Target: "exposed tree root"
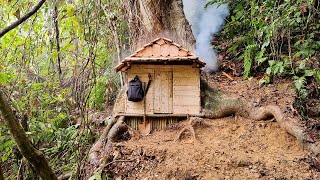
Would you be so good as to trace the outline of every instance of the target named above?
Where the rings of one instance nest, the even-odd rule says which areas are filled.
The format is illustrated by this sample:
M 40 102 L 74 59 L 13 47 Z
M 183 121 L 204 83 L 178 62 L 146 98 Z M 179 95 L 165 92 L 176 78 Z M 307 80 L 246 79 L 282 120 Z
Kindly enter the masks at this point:
M 312 152 L 316 155 L 320 155 L 320 143 L 314 141 L 306 131 L 306 129 L 303 125 L 299 124 L 298 120 L 290 117 L 282 112 L 279 106 L 275 105 L 271 105 L 264 107 L 256 107 L 245 100 L 239 99 L 233 99 L 227 98 L 220 92 L 215 90 L 208 86 L 208 84 L 202 81 L 202 88 L 204 91 L 202 94 L 202 105 L 204 110 L 203 113 L 203 117 L 212 119 L 226 117 L 232 115 L 240 116 L 246 118 L 256 120 L 265 120 L 274 118 L 280 126 L 282 128 L 292 135 L 308 150 Z
M 110 122 L 104 130 L 98 141 L 93 145 L 89 152 L 89 163 L 95 166 L 98 166 L 103 163 L 102 161 L 106 160 L 105 155 L 109 150 L 111 146 L 112 142 L 114 142 L 118 138 L 120 134 L 124 133 L 128 128 L 124 123 L 124 117 L 122 116 Z
M 98 140 L 91 148 L 89 152 L 89 157 L 88 159 L 89 163 L 95 167 L 101 166 L 105 162 L 103 161 L 108 161 L 108 156 L 105 156 L 109 151 L 113 141 L 117 138 L 116 137 L 120 132 L 121 131 L 117 132 L 115 131 L 119 130 L 123 131 L 125 128 L 123 127 L 124 117 L 119 117 L 118 119 L 114 118 L 113 119 L 112 121 L 108 123 L 107 127 L 103 130 L 103 132 Z M 114 105 L 113 112 L 115 114 L 118 112 L 124 111 L 125 106 L 124 108 L 125 95 L 126 89 L 124 88 L 119 91 L 119 92 L 117 96 L 116 101 Z
M 186 135 L 188 131 L 190 132 L 192 137 L 192 142 L 190 143 L 194 143 L 199 141 L 196 137 L 195 129 L 194 128 L 198 126 L 203 126 L 207 127 L 211 125 L 207 123 L 200 118 L 189 118 L 191 119 L 184 124 L 182 129 L 178 134 L 175 141 L 179 141 L 186 136 Z
M 304 127 L 300 125 L 295 119 L 288 117 L 282 112 L 279 106 L 273 105 L 268 106 L 264 107 L 253 107 L 248 103 L 243 102 L 239 99 L 222 99 L 210 110 L 206 109 L 201 117 L 212 119 L 221 118 L 233 115 L 241 116 L 245 118 L 252 119 L 257 121 L 262 120 L 266 120 L 274 118 L 280 126 L 282 128 L 295 137 L 296 137 L 299 142 L 302 143 L 305 148 L 310 151 L 317 155 L 320 154 L 320 144 L 316 142 L 305 132 Z M 89 159 L 90 164 L 97 166 L 109 161 L 110 152 L 112 152 L 112 143 L 117 141 L 118 137 L 129 129 L 125 123 L 124 125 L 124 117 L 120 117 L 109 124 L 105 129 L 100 138 L 90 150 Z M 185 122 L 181 130 L 176 137 L 176 141 L 179 141 L 188 136 L 191 136 L 192 142 L 190 143 L 195 143 L 199 142 L 196 135 L 195 130 L 196 127 L 211 126 L 202 119 L 200 118 L 195 118 L 191 117 L 189 121 Z
M 303 144 L 304 147 L 318 156 L 320 153 L 320 146 L 319 142 L 315 142 L 305 131 L 305 128 L 301 125 L 295 119 L 288 117 L 281 111 L 280 107 L 275 105 L 271 105 L 264 107 L 257 107 L 259 108 L 252 107 L 248 104 L 236 99 L 237 100 L 224 100 L 225 102 L 218 106 L 213 111 L 209 110 L 205 111 L 203 116 L 206 118 L 220 118 L 232 115 L 239 115 L 246 118 L 256 120 L 265 120 L 273 118 L 279 123 L 280 127 L 287 131 L 290 134 L 297 138 L 298 141 Z
M 298 141 L 303 144 L 304 147 L 316 155 L 320 155 L 320 144 L 311 138 L 305 130 L 305 127 L 299 123 L 296 119 L 290 117 L 281 110 L 279 106 L 271 105 L 264 107 L 255 107 L 248 102 L 240 99 L 234 99 L 226 98 L 220 93 L 209 88 L 204 91 L 202 99 L 203 113 L 200 117 L 212 119 L 221 118 L 233 115 L 255 120 L 257 121 L 270 119 L 274 118 L 279 125 L 290 134 L 297 138 Z M 103 167 L 105 163 L 111 162 L 112 160 L 111 153 L 112 155 L 112 146 L 113 142 L 117 141 L 118 137 L 129 129 L 124 122 L 124 117 L 121 117 L 108 124 L 100 138 L 90 150 L 89 159 L 90 164 L 97 166 Z M 192 143 L 199 142 L 195 132 L 195 128 L 201 126 L 211 126 L 200 118 L 191 117 L 188 121 L 183 124 L 181 130 L 176 137 L 176 141 L 179 141 L 191 135 Z

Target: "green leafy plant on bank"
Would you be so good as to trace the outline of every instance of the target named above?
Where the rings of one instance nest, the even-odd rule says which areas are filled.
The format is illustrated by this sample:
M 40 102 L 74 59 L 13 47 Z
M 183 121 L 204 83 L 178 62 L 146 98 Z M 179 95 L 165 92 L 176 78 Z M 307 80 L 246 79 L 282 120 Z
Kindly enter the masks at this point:
M 110 26 L 115 24 L 119 34 L 119 42 L 125 43 L 127 26 L 121 15 L 121 2 L 117 0 L 107 1 L 58 1 L 54 0 L 45 2 L 38 12 L 20 25 L 3 36 L 0 40 L 0 86 L 5 92 L 19 120 L 25 115 L 28 117 L 28 129 L 26 133 L 33 144 L 44 153 L 57 175 L 72 173 L 72 179 L 80 179 L 84 169 L 83 164 L 89 149 L 92 144 L 94 127 L 85 120 L 86 116 L 77 112 L 80 108 L 82 113 L 88 112 L 88 108 L 104 110 L 106 101 L 112 100 L 113 95 L 117 92 L 119 80 L 113 70 L 116 51 L 114 45 L 114 39 Z M 37 175 L 27 168 L 27 161 L 21 157 L 15 157 L 20 154 L 4 122 L 0 126 L 0 154 L 5 177 L 9 179 L 17 179 L 22 177 L 26 179 L 38 179 Z M 29 11 L 35 5 L 36 1 L 9 1 L 5 0 L 1 2 L 0 17 L 0 29 L 3 29 Z M 75 119 L 86 122 L 80 126 L 76 123 Z M 106 6 L 109 10 L 107 15 L 102 8 Z M 61 68 L 61 74 L 59 74 L 59 59 Z M 114 14 L 115 18 L 111 19 L 110 14 Z M 110 19 L 117 22 L 110 23 Z
M 226 43 L 216 47 L 219 51 L 223 51 L 235 62 L 243 63 L 243 74 L 244 78 L 264 73 L 264 77 L 260 81 L 261 84 L 271 83 L 274 77 L 279 76 L 287 76 L 292 77 L 295 85 L 295 91 L 300 99 L 304 99 L 307 97 L 306 84 L 312 81 L 316 81 L 319 89 L 320 85 L 319 75 L 320 73 L 320 21 L 320 7 L 318 1 L 308 0 L 302 0 L 292 1 L 286 0 L 282 1 L 270 0 L 257 0 L 253 1 L 245 0 L 238 1 L 234 0 L 212 0 L 207 3 L 206 7 L 216 3 L 221 4 L 228 3 L 230 14 L 226 21 L 223 31 L 216 36 Z
M 315 1 L 306 1 L 302 0 L 294 1 L 283 1 L 267 0 L 247 1 L 249 0 L 238 1 L 212 0 L 206 6 L 216 3 L 229 3 L 230 14 L 223 31 L 218 35 L 224 40 L 232 40 L 232 44 L 228 49 L 228 53 L 239 60 L 244 60 L 244 77 L 247 78 L 252 74 L 254 70 L 261 66 L 265 68 L 269 73 L 274 75 L 283 73 L 296 74 L 295 68 L 301 66 L 300 63 L 305 63 L 305 69 L 312 70 L 310 64 L 315 63 L 315 61 L 319 61 L 320 39 L 319 33 L 320 25 L 318 18 L 320 15 L 319 8 Z M 275 70 L 270 73 L 270 69 L 267 70 L 268 65 Z M 283 69 L 281 72 L 278 68 L 271 67 L 276 65 Z M 282 62 L 282 65 L 275 63 Z

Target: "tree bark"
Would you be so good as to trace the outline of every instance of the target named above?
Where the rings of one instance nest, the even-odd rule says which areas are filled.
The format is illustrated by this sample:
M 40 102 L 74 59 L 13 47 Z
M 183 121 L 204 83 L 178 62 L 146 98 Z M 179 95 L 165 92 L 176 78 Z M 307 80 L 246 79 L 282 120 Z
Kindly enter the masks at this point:
M 105 155 L 107 150 L 111 145 L 111 144 L 115 138 L 116 140 L 117 135 L 122 132 L 127 130 L 126 128 L 128 127 L 122 127 L 124 120 L 124 116 L 122 116 L 117 119 L 116 118 L 111 122 L 110 122 L 104 130 L 99 139 L 91 148 L 89 152 L 89 163 L 95 166 L 98 166 L 102 164 L 100 163 L 104 163 L 100 161 L 103 159 L 103 155 Z
M 3 172 L 1 166 L 1 162 L 0 165 L 0 180 L 4 180 L 4 177 Z M 1 159 L 1 158 L 0 157 L 0 159 Z
M 10 31 L 11 30 L 18 26 L 34 14 L 38 11 L 43 4 L 44 4 L 45 0 L 41 0 L 38 4 L 31 9 L 31 11 L 26 14 L 18 20 L 16 21 L 12 24 L 7 27 L 0 32 L 0 38 Z
M 61 83 L 61 73 L 62 75 L 61 65 L 60 48 L 59 35 L 60 33 L 58 23 L 58 9 L 56 4 L 54 8 L 53 18 L 55 34 L 56 46 L 57 57 L 58 69 L 59 79 Z
M 22 127 L 13 113 L 13 112 L 1 89 L 0 90 L 0 110 L 2 114 L 2 116 L 6 123 L 9 129 L 11 134 L 16 142 L 22 155 L 31 163 L 40 177 L 45 180 L 57 180 L 57 178 L 53 171 L 50 167 L 47 160 L 45 158 L 41 151 L 37 150 L 30 142 L 27 137 Z
M 192 33 L 191 27 L 185 17 L 183 9 L 183 5 L 182 0 L 129 0 L 123 2 L 127 11 L 126 16 L 127 16 L 130 36 L 130 41 L 131 50 L 133 51 L 154 39 L 160 36 L 163 36 L 173 40 L 177 43 L 181 45 L 189 50 L 193 50 L 195 46 L 195 39 Z

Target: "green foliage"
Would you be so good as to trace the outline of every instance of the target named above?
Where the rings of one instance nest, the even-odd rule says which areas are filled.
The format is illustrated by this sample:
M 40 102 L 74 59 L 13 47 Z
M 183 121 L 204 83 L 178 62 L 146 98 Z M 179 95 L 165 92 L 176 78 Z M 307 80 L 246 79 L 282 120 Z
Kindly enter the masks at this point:
M 320 70 L 316 70 L 315 72 L 315 76 L 318 83 L 319 85 L 320 83 Z
M 226 53 L 235 61 L 243 61 L 244 67 L 243 75 L 247 79 L 250 75 L 265 70 L 265 77 L 261 83 L 270 83 L 274 76 L 290 75 L 294 77 L 299 89 L 304 87 L 299 85 L 303 82 L 302 80 L 306 73 L 313 78 L 318 79 L 316 71 L 320 66 L 316 64 L 319 62 L 320 40 L 319 34 L 320 32 L 320 24 L 318 20 L 320 16 L 319 6 L 317 5 L 317 1 L 308 0 L 288 1 L 262 0 L 253 1 L 243 0 L 239 1 L 229 0 L 213 0 L 208 2 L 206 7 L 216 3 L 229 3 L 230 14 L 223 31 L 217 36 L 226 41 L 230 41 L 233 43 L 227 47 L 218 47 L 221 50 L 227 48 Z
M 99 78 L 98 77 L 94 87 L 90 96 L 89 103 L 90 101 L 89 106 L 91 108 L 95 108 L 99 110 L 104 110 L 105 108 L 108 104 L 107 103 L 112 103 L 115 99 L 116 95 L 118 91 L 117 90 L 119 87 L 118 80 L 118 76 L 110 75 L 110 72 L 106 72 L 104 75 Z
M 294 84 L 294 90 L 297 95 L 297 107 L 302 116 L 306 118 L 305 111 L 305 104 L 308 94 L 306 87 L 309 83 L 316 81 L 319 89 L 320 87 L 320 79 L 319 75 L 320 61 L 320 24 L 319 20 L 320 16 L 320 7 L 318 1 L 308 0 L 286 1 L 266 0 L 257 0 L 253 1 L 245 0 L 238 1 L 234 0 L 211 0 L 205 5 L 207 7 L 215 3 L 221 4 L 228 3 L 230 12 L 223 30 L 217 37 L 227 43 L 215 46 L 219 51 L 225 53 L 236 63 L 241 62 L 243 65 L 243 74 L 244 78 L 248 78 L 252 76 L 264 74 L 264 78 L 261 78 L 259 84 L 266 84 L 271 83 L 276 76 L 280 77 L 287 76 L 292 77 Z
M 319 35 L 320 24 L 318 20 L 320 16 L 319 9 L 315 1 L 308 0 L 288 1 L 263 0 L 253 1 L 244 0 L 238 1 L 212 0 L 206 6 L 212 5 L 214 3 L 229 3 L 230 15 L 227 20 L 224 30 L 219 36 L 226 41 L 230 39 L 233 44 L 227 51 L 231 57 L 244 61 L 244 77 L 248 78 L 252 72 L 256 72 L 260 67 L 266 70 L 266 76 L 272 76 L 286 74 L 297 74 L 295 68 L 299 67 L 303 63 L 308 64 L 303 68 L 307 70 L 312 70 L 312 64 L 319 60 L 320 40 Z M 267 63 L 265 62 L 269 62 L 269 68 Z
M 9 158 L 12 153 L 12 148 L 14 144 L 14 141 L 10 139 L 4 138 L 6 137 L 1 136 L 0 139 L 1 144 L 0 148 L 0 152 L 2 152 L 2 156 L 1 161 L 4 162 Z
M 275 75 L 279 73 L 280 74 L 282 74 L 284 71 L 284 63 L 283 61 L 279 61 L 269 60 L 271 61 L 267 61 L 269 62 L 269 66 L 266 71 L 266 74 L 269 75 Z
M 98 168 L 95 172 L 93 176 L 92 176 L 87 180 L 105 180 L 110 179 L 105 175 L 103 173 L 103 169 L 102 168 Z
M 92 129 L 86 120 L 87 108 L 95 108 L 104 111 L 104 105 L 113 99 L 118 88 L 119 79 L 112 68 L 118 63 L 114 61 L 116 55 L 115 40 L 111 29 L 116 29 L 119 36 L 120 45 L 127 43 L 127 26 L 121 15 L 122 4 L 119 0 L 103 1 L 47 1 L 36 14 L 8 33 L 0 39 L 0 88 L 5 89 L 19 120 L 25 113 L 29 118 L 27 135 L 36 147 L 44 151 L 55 171 L 59 174 L 71 173 L 75 176 L 80 172 L 78 163 L 82 162 L 92 142 Z M 6 1 L 1 1 L 0 16 L 0 29 L 4 28 L 29 11 L 38 2 L 29 0 L 23 1 Z M 9 168 L 6 175 L 10 179 L 16 179 L 18 168 L 10 168 L 14 157 L 14 150 L 15 146 L 5 125 L 0 123 L 0 155 L 4 164 Z M 75 125 L 75 120 L 80 118 L 83 123 L 80 128 Z M 60 58 L 62 74 L 58 72 L 58 58 Z M 35 179 L 31 172 L 26 179 Z M 57 38 L 56 24 L 59 30 L 59 40 Z M 54 20 L 57 15 L 57 24 Z M 80 110 L 80 114 L 74 113 Z M 57 6 L 57 12 L 54 11 Z
M 0 72 L 0 84 L 4 84 L 2 85 L 6 84 L 8 78 L 7 78 L 6 74 Z

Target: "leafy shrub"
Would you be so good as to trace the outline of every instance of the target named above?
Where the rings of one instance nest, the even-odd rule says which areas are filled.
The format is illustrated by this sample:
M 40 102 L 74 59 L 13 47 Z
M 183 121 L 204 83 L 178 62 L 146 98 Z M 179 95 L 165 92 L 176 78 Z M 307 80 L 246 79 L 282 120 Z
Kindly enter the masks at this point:
M 225 25 L 224 30 L 216 36 L 224 42 L 215 46 L 219 51 L 223 52 L 235 62 L 243 62 L 243 73 L 244 79 L 264 71 L 264 78 L 261 78 L 260 83 L 263 84 L 271 83 L 275 76 L 288 76 L 293 78 L 294 84 L 294 90 L 297 95 L 296 105 L 303 117 L 305 113 L 305 105 L 308 94 L 306 87 L 310 82 L 316 81 L 319 90 L 320 88 L 320 25 L 319 21 L 320 15 L 320 8 L 319 1 L 309 0 L 302 0 L 292 1 L 286 0 L 282 1 L 270 0 L 259 0 L 255 1 L 243 0 L 210 0 L 206 6 L 209 6 L 215 3 L 223 4 L 228 2 L 229 6 L 230 14 Z
M 262 0 L 254 1 L 244 0 L 238 1 L 232 0 L 228 1 L 224 0 L 212 0 L 206 5 L 208 6 L 214 3 L 229 3 L 230 13 L 223 31 L 218 36 L 225 41 L 232 40 L 232 45 L 226 50 L 230 57 L 234 58 L 235 61 L 244 61 L 244 77 L 247 78 L 261 66 L 263 67 L 267 66 L 266 71 L 266 75 L 270 77 L 277 75 L 288 74 L 295 76 L 303 76 L 305 70 L 314 72 L 312 77 L 316 78 L 316 69 L 320 70 L 319 63 L 320 38 L 319 34 L 320 28 L 320 24 L 318 20 L 320 16 L 319 6 L 316 1 L 308 0 L 288 1 Z M 299 71 L 295 70 L 299 67 Z

